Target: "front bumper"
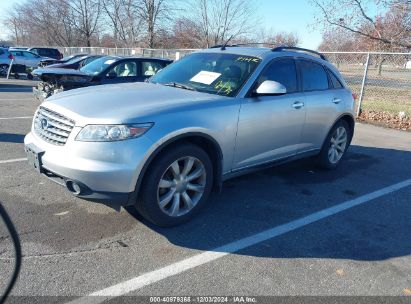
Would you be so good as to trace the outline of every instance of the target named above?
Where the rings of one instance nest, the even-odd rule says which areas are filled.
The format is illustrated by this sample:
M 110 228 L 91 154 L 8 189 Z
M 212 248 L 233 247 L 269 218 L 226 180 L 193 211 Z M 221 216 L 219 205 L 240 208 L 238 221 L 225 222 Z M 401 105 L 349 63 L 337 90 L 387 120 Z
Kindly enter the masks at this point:
M 37 88 L 35 87 L 33 87 L 33 92 L 35 100 L 39 102 L 43 102 L 44 100 L 47 96 L 48 95 L 44 92 L 43 92 Z
M 74 140 L 81 128 L 75 126 L 65 146 L 58 146 L 44 141 L 31 131 L 24 139 L 26 153 L 30 153 L 30 150 L 35 150 L 39 158 L 39 165 L 38 172 L 68 189 L 73 195 L 87 200 L 100 202 L 114 206 L 125 206 L 133 204 L 136 183 L 144 162 L 146 153 L 153 144 L 147 137 L 143 136 L 136 139 L 117 142 L 79 142 Z M 81 191 L 72 191 L 72 182 L 80 187 Z

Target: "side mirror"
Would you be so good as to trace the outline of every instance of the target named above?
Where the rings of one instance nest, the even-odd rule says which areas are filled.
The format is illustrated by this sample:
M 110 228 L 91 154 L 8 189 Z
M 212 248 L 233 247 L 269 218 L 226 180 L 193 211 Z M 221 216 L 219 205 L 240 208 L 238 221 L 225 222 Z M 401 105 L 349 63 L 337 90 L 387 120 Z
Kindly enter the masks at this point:
M 106 77 L 110 79 L 113 79 L 117 77 L 117 74 L 115 72 L 112 72 L 108 73 Z
M 262 96 L 279 95 L 286 94 L 287 92 L 286 87 L 280 83 L 275 81 L 265 80 L 257 89 L 256 88 L 255 95 Z

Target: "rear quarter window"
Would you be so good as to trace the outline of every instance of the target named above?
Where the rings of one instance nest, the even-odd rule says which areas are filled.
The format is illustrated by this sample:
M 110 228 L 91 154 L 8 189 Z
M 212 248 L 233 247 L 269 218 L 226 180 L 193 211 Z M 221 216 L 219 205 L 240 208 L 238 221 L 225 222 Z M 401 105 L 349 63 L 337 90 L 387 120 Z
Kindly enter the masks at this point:
M 339 79 L 336 77 L 332 71 L 328 70 L 329 75 L 333 86 L 333 88 L 337 89 L 342 88 L 343 88 L 343 86 Z

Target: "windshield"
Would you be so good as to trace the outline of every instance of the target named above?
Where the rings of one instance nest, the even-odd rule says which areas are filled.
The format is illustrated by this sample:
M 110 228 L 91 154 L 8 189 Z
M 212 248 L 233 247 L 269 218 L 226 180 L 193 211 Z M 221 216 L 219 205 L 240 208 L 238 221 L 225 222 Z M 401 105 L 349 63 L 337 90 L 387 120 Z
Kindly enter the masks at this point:
M 119 58 L 107 56 L 95 60 L 84 66 L 79 70 L 90 75 L 97 75 L 108 67 L 115 62 L 119 60 Z
M 149 82 L 157 83 L 209 93 L 232 97 L 236 95 L 246 81 L 261 61 L 262 60 L 256 57 L 217 53 L 194 53 L 170 65 L 151 78 Z

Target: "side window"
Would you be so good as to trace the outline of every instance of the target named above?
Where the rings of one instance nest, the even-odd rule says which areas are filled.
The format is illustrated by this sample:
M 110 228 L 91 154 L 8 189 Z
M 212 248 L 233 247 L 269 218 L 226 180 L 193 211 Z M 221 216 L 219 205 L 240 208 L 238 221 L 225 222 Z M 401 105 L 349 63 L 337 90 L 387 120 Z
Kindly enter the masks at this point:
M 327 90 L 329 88 L 329 84 L 327 74 L 322 65 L 318 64 L 314 62 L 305 60 L 301 60 L 300 62 L 303 87 L 304 91 Z
M 28 52 L 22 52 L 24 56 L 24 57 L 31 58 L 38 58 L 39 56 L 35 54 Z
M 142 75 L 145 76 L 150 76 L 148 77 L 155 75 L 157 72 L 163 68 L 164 68 L 164 65 L 161 63 L 157 61 L 143 61 L 141 62 L 142 66 Z
M 39 53 L 38 49 L 31 49 L 30 51 L 36 54 L 40 54 Z
M 341 83 L 335 75 L 330 71 L 328 71 L 328 73 L 330 77 L 331 81 L 333 85 L 333 88 L 337 89 L 342 88 L 343 88 L 342 84 Z
M 0 51 L 0 55 L 3 55 L 5 53 L 1 48 Z
M 298 90 L 296 66 L 294 60 L 290 58 L 275 60 L 271 63 L 269 65 L 262 73 L 259 77 L 257 83 L 257 87 L 263 82 L 267 80 L 275 81 L 280 83 L 286 87 L 288 93 L 292 93 Z
M 23 55 L 21 51 L 14 51 L 11 53 L 15 56 L 19 57 L 23 57 Z
M 136 62 L 130 61 L 126 61 L 128 62 L 123 62 L 118 64 L 111 69 L 108 73 L 108 75 L 112 75 L 116 77 L 133 77 L 137 76 L 137 69 Z

